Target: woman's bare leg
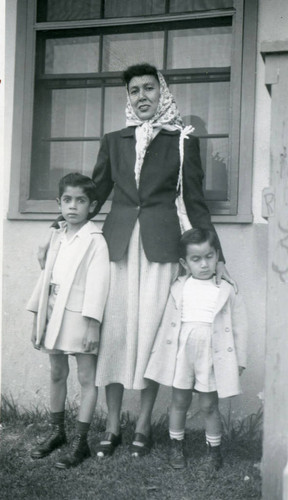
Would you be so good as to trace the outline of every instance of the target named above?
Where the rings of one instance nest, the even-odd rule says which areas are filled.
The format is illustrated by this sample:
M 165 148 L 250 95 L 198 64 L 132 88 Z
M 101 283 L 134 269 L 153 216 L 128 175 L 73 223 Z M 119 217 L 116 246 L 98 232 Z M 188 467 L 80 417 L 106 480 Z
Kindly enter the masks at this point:
M 113 383 L 106 386 L 106 400 L 107 404 L 108 412 L 106 427 L 106 431 L 114 434 L 117 436 L 120 432 L 120 419 L 122 403 L 124 388 L 122 384 L 117 383 Z
M 151 418 L 154 405 L 158 392 L 159 388 L 159 384 L 149 379 L 149 384 L 146 389 L 141 390 L 141 405 L 140 414 L 136 426 L 135 433 L 140 433 L 146 435 L 144 436 L 149 436 L 151 427 Z

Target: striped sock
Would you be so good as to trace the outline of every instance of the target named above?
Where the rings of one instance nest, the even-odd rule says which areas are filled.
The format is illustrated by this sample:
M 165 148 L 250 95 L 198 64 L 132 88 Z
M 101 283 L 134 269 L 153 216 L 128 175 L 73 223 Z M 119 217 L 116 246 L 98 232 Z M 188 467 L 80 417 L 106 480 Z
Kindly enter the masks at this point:
M 210 444 L 211 448 L 212 447 L 220 446 L 221 442 L 221 435 L 222 434 L 214 436 L 210 435 L 209 436 L 206 432 L 206 444 Z
M 185 429 L 179 430 L 181 431 L 176 431 L 169 429 L 169 433 L 170 439 L 172 439 L 179 440 L 179 441 L 184 439 Z

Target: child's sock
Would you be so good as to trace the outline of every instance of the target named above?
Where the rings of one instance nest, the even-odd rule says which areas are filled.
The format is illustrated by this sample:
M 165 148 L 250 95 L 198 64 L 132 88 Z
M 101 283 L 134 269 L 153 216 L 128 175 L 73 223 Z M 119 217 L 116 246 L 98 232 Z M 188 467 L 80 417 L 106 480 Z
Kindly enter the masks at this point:
M 170 439 L 174 439 L 180 441 L 184 439 L 185 429 L 175 431 L 171 429 L 169 429 L 169 433 Z
M 76 425 L 76 434 L 77 434 L 84 438 L 86 436 L 87 436 L 90 426 L 90 423 L 84 422 L 80 422 L 82 421 L 77 420 Z
M 65 411 L 61 411 L 63 412 L 50 412 L 50 420 L 52 424 L 53 425 L 57 425 L 64 428 L 64 425 Z
M 66 444 L 67 440 L 64 427 L 64 423 L 65 411 L 61 412 L 50 412 L 50 421 L 52 425 L 52 428 L 50 433 L 47 437 L 44 442 L 32 449 L 31 454 L 31 458 L 37 459 L 45 457 L 64 444 Z
M 220 446 L 221 444 L 221 434 L 219 435 L 208 435 L 206 432 L 206 443 L 211 445 L 209 446 L 213 447 Z

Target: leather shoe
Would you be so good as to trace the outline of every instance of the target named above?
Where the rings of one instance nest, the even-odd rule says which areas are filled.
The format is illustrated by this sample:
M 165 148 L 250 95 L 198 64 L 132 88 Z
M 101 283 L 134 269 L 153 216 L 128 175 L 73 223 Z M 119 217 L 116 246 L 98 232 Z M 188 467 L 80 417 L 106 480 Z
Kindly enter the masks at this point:
M 86 459 L 90 457 L 91 455 L 90 449 L 87 442 L 87 436 L 82 436 L 78 434 L 74 438 L 73 443 L 72 441 L 71 451 L 70 451 L 64 455 L 56 462 L 55 467 L 62 469 L 68 469 L 77 466 L 81 463 Z
M 221 452 L 221 445 L 213 447 L 209 444 L 207 444 L 207 453 L 205 458 L 200 465 L 197 472 L 200 476 L 203 475 L 207 478 L 213 478 L 216 472 L 221 468 L 223 464 L 223 460 Z
M 185 468 L 187 464 L 186 459 L 184 453 L 184 442 L 183 438 L 182 440 L 171 439 L 170 444 L 169 462 L 170 466 L 174 468 L 175 469 L 180 469 Z
M 46 439 L 31 451 L 31 457 L 34 459 L 39 459 L 44 457 L 48 455 L 58 448 L 67 443 L 66 433 L 65 435 L 64 427 L 56 424 L 52 424 L 52 428 L 51 432 Z
M 116 447 L 122 443 L 122 434 L 116 435 L 110 432 L 106 432 L 103 437 L 103 438 L 100 443 L 96 446 L 96 453 L 97 457 L 101 458 L 111 456 L 114 452 Z
M 131 456 L 136 457 L 141 457 L 149 453 L 153 443 L 152 439 L 152 435 L 151 433 L 147 436 L 141 433 L 136 432 L 133 437 L 132 443 L 130 447 L 130 452 Z

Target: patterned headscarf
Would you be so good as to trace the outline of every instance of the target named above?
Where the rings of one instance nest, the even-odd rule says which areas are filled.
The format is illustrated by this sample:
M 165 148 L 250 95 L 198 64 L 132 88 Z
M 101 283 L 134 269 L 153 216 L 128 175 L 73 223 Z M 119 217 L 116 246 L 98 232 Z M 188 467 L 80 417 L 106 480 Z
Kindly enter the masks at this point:
M 127 89 L 126 122 L 126 126 L 136 126 L 136 153 L 135 176 L 137 187 L 139 186 L 139 182 L 141 170 L 146 152 L 149 145 L 157 133 L 163 128 L 170 131 L 183 129 L 183 122 L 173 96 L 170 92 L 162 74 L 158 71 L 157 73 L 160 85 L 160 96 L 157 109 L 154 115 L 151 119 L 144 121 L 137 116 L 132 107 L 129 94 Z

